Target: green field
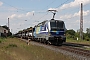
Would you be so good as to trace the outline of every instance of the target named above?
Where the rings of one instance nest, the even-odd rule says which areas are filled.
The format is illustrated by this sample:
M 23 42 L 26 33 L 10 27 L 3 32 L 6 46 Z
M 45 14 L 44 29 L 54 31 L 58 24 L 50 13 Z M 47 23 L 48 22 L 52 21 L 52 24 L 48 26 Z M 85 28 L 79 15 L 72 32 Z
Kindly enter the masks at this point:
M 10 38 L 4 39 L 6 38 L 0 38 L 0 60 L 72 60 L 74 59 L 68 56 L 66 56 L 60 53 L 52 51 L 53 50 L 46 49 L 46 48 L 34 45 L 29 44 L 31 45 L 29 45 L 25 44 L 27 43 L 16 38 Z
M 85 44 L 90 45 L 90 41 L 82 40 L 77 40 L 71 39 L 67 39 L 66 42 L 76 43 L 81 44 Z

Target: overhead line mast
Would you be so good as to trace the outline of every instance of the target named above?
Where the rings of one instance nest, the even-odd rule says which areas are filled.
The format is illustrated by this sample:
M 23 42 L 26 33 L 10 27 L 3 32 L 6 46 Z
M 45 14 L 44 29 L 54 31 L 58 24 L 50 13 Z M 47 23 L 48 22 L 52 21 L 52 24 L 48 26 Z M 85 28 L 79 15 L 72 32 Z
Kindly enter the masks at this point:
M 82 41 L 83 39 L 83 3 L 81 3 L 81 8 L 80 19 L 80 37 Z

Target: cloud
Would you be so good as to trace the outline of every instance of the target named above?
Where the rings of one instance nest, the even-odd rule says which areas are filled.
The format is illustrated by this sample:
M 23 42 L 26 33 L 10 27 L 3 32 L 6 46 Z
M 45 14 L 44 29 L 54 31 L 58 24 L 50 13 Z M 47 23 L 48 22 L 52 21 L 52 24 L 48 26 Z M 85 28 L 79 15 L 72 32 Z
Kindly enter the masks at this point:
M 76 17 L 80 16 L 80 12 L 80 11 L 73 14 L 68 14 L 60 16 L 60 19 L 67 19 Z M 83 11 L 83 16 L 86 16 L 90 14 L 90 10 L 86 10 L 88 11 Z
M 77 12 L 72 14 L 61 15 L 60 18 L 61 19 L 65 21 L 67 29 L 74 29 L 76 32 L 76 30 L 81 28 L 79 28 L 80 24 L 80 11 Z M 83 20 L 83 25 L 84 27 L 83 28 L 85 33 L 86 28 L 89 27 L 90 22 L 89 19 L 90 14 L 90 10 L 85 10 L 87 11 L 83 11 L 83 17 L 84 15 Z
M 26 16 L 30 16 L 34 15 L 35 11 L 30 12 L 26 13 Z
M 84 16 L 86 16 L 90 14 L 90 10 L 85 11 L 83 12 L 84 14 Z
M 14 23 L 10 25 L 10 29 L 12 29 L 12 32 L 15 33 L 17 32 L 15 31 L 19 31 L 25 28 L 22 27 L 26 25 L 23 25 L 26 23 L 22 22 L 18 22 L 20 23 L 15 24 L 17 23 Z
M 2 4 L 4 3 L 0 1 L 0 6 L 4 5 Z
M 17 16 L 18 15 L 14 14 L 9 17 L 12 18 L 13 18 Z
M 54 9 L 60 11 L 64 9 L 78 7 L 76 6 L 80 6 L 80 3 L 83 3 L 83 5 L 89 4 L 90 2 L 90 0 L 73 0 L 75 1 L 65 4 L 64 3 L 61 7 L 57 8 L 48 8 L 50 9 Z
M 34 15 L 34 11 L 30 12 L 25 13 L 27 14 L 13 14 L 10 16 L 8 17 L 12 19 L 16 18 L 20 18 L 29 17 Z
M 90 10 L 86 10 L 88 11 L 83 11 L 83 15 L 86 16 L 90 14 Z M 80 10 L 79 12 L 74 14 L 73 17 L 80 16 Z
M 72 14 L 67 14 L 69 15 L 64 15 L 60 16 L 60 19 L 67 19 L 72 18 Z
M 64 9 L 74 7 L 80 6 L 80 3 L 83 3 L 85 5 L 90 3 L 90 0 L 74 0 L 74 1 L 67 4 L 62 5 L 59 9 L 62 10 L 60 9 Z

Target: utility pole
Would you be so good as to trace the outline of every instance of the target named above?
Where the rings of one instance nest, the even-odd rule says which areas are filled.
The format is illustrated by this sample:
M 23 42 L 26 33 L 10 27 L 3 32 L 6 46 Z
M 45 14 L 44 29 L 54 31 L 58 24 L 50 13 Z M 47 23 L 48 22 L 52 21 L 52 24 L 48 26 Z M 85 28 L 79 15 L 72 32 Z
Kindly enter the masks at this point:
M 9 25 L 9 17 L 8 20 L 8 34 L 10 32 Z
M 81 8 L 80 19 L 80 37 L 82 41 L 83 39 L 83 3 L 81 3 Z

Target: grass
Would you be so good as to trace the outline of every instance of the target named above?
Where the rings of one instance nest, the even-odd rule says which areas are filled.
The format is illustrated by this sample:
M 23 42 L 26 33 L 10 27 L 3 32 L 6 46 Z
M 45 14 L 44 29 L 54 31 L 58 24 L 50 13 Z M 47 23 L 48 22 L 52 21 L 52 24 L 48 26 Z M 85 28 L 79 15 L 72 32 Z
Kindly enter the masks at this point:
M 83 40 L 79 40 L 67 39 L 66 42 L 76 43 L 81 44 L 85 44 L 90 45 L 90 41 Z M 87 47 L 83 46 L 83 48 L 82 47 L 78 47 L 81 48 L 87 50 L 90 50 L 90 47 Z
M 79 40 L 67 39 L 66 42 L 77 43 L 81 44 L 85 44 L 90 45 L 90 41 L 83 40 Z
M 5 38 L 0 37 L 0 42 L 1 44 L 4 40 L 5 42 Z
M 56 52 L 53 51 L 45 48 L 43 47 L 38 46 L 34 45 L 30 45 L 32 44 L 28 45 L 27 46 L 26 42 L 24 42 L 16 38 L 11 38 L 3 39 L 5 38 L 1 39 L 0 37 L 0 41 L 2 41 L 0 44 L 0 60 L 73 60 L 71 57 L 63 55 L 63 54 Z

